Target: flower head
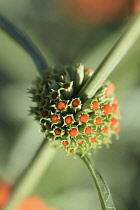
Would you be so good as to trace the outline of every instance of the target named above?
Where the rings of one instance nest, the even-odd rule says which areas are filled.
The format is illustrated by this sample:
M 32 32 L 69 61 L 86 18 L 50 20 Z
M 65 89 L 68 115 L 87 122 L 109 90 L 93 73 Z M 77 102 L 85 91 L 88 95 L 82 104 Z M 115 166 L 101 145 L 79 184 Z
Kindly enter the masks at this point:
M 16 210 L 57 210 L 57 209 L 49 207 L 47 207 L 43 199 L 37 196 L 34 196 L 30 197 L 21 202 L 19 206 L 18 206 Z
M 10 196 L 12 190 L 11 186 L 10 186 L 7 184 L 3 182 L 0 182 L 0 210 L 3 206 L 4 208 L 4 206 L 8 200 Z
M 56 141 L 60 147 L 64 147 L 68 154 L 74 154 L 79 151 L 80 151 L 84 154 L 88 152 L 91 148 L 96 149 L 103 144 L 108 144 L 112 141 L 110 139 L 112 135 L 117 133 L 120 129 L 118 122 L 119 114 L 117 100 L 114 96 L 114 91 L 115 87 L 113 83 L 108 83 L 103 85 L 96 93 L 92 98 L 85 101 L 80 98 L 76 96 L 78 92 L 91 75 L 94 72 L 90 69 L 84 69 L 84 67 L 81 63 L 80 65 L 70 65 L 51 68 L 50 69 L 43 78 L 38 78 L 34 81 L 33 86 L 30 90 L 32 97 L 33 101 L 36 102 L 36 107 L 31 107 L 31 112 L 40 123 L 41 127 L 41 131 L 44 133 L 45 137 L 51 141 Z

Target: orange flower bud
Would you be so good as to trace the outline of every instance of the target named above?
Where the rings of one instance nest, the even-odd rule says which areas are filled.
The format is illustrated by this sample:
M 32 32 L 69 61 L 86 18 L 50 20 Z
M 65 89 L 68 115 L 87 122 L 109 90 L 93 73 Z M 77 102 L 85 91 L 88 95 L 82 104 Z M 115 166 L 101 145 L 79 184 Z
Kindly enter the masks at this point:
M 95 136 L 90 139 L 91 142 L 95 142 L 97 139 L 97 137 Z
M 105 115 L 109 115 L 112 111 L 112 107 L 108 105 L 103 105 L 102 109 L 105 111 L 103 112 Z
M 99 102 L 96 101 L 92 102 L 92 104 L 91 109 L 95 110 L 99 108 Z
M 77 136 L 78 132 L 77 128 L 72 128 L 69 132 L 70 136 Z
M 104 135 L 106 133 L 107 133 L 109 129 L 107 126 L 104 126 L 102 130 Z
M 64 146 L 66 146 L 70 143 L 67 141 L 63 141 L 62 144 Z
M 86 135 L 87 134 L 88 135 L 92 133 L 92 128 L 93 127 L 89 126 L 87 127 L 86 127 L 84 131 Z
M 59 101 L 56 105 L 57 109 L 60 110 L 64 110 L 66 107 L 66 103 L 63 101 Z
M 80 121 L 83 122 L 87 122 L 89 117 L 88 116 L 87 114 L 81 114 L 81 116 L 79 118 Z
M 111 121 L 110 125 L 113 126 L 117 124 L 118 120 L 117 119 L 113 117 L 113 118 L 110 119 L 110 123 Z
M 102 120 L 99 116 L 98 118 L 95 119 L 95 124 L 97 125 L 101 124 Z

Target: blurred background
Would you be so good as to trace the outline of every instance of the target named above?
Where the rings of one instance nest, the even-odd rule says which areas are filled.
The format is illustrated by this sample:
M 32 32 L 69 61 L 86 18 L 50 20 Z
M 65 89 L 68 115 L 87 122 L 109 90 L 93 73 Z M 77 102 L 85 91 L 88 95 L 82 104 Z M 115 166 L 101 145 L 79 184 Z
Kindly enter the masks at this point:
M 118 39 L 140 7 L 140 0 L 118 0 L 116 1 L 108 0 L 21 0 L 0 0 L 0 13 L 11 21 L 33 41 L 43 54 L 50 65 L 76 63 L 83 63 L 87 68 L 91 68 L 95 70 L 109 50 Z M 38 75 L 37 69 L 28 54 L 0 28 L 0 117 L 0 177 L 10 184 L 13 184 L 28 165 L 37 150 L 43 139 L 43 135 L 39 132 L 39 127 L 38 123 L 34 122 L 33 117 L 28 117 L 28 110 L 31 103 L 27 90 L 31 85 L 32 80 Z M 108 79 L 115 83 L 116 89 L 116 95 L 119 100 L 121 115 L 121 129 L 119 141 L 114 138 L 113 143 L 109 149 L 103 148 L 92 156 L 94 163 L 106 180 L 111 190 L 117 210 L 136 210 L 140 209 L 140 184 L 139 180 L 140 168 L 140 83 L 140 38 L 121 62 Z M 97 210 L 101 209 L 96 192 L 89 173 L 79 158 L 74 158 L 66 155 L 64 149 L 59 149 L 50 167 L 33 193 L 43 197 L 49 205 L 56 207 L 61 210 L 89 210 L 93 209 Z

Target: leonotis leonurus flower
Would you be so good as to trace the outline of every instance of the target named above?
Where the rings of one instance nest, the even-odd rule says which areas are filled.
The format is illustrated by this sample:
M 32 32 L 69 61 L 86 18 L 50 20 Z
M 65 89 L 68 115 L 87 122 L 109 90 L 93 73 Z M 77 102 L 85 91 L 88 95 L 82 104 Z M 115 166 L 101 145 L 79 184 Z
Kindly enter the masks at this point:
M 30 90 L 30 92 L 32 95 L 32 100 L 37 103 L 36 107 L 31 107 L 30 111 L 40 123 L 41 129 L 45 136 L 49 140 L 54 140 L 58 142 L 60 146 L 64 147 L 68 153 L 74 154 L 78 151 L 81 151 L 83 155 L 88 152 L 90 148 L 93 148 L 94 150 L 103 144 L 107 145 L 111 143 L 111 136 L 119 131 L 120 127 L 118 123 L 119 114 L 117 100 L 114 96 L 114 84 L 110 83 L 104 84 L 96 93 L 93 98 L 89 99 L 85 101 L 81 100 L 81 98 L 76 96 L 78 92 L 88 79 L 94 72 L 90 69 L 84 69 L 84 66 L 81 64 L 77 65 L 63 66 L 51 68 L 47 72 L 42 78 L 38 78 L 34 81 L 33 86 Z

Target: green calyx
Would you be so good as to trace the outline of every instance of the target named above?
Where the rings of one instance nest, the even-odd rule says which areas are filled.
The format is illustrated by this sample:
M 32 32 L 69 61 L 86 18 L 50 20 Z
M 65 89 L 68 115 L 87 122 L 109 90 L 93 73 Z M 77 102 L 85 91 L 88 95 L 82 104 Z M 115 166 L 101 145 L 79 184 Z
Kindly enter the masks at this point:
M 110 83 L 104 84 L 96 93 L 93 98 L 84 101 L 79 97 L 75 97 L 81 88 L 88 79 L 93 73 L 91 69 L 85 69 L 81 63 L 80 65 L 72 65 L 62 66 L 51 68 L 47 71 L 43 78 L 38 78 L 33 82 L 33 86 L 29 91 L 33 102 L 36 102 L 36 106 L 30 108 L 30 114 L 34 115 L 35 119 L 39 121 L 41 126 L 41 132 L 43 132 L 45 137 L 51 141 L 56 141 L 60 147 L 64 147 L 68 154 L 74 154 L 80 151 L 83 155 L 89 152 L 90 149 L 96 150 L 99 147 L 104 144 L 109 145 L 111 142 L 111 136 L 119 132 L 120 128 L 118 122 L 119 114 L 117 101 L 114 95 L 114 84 Z

